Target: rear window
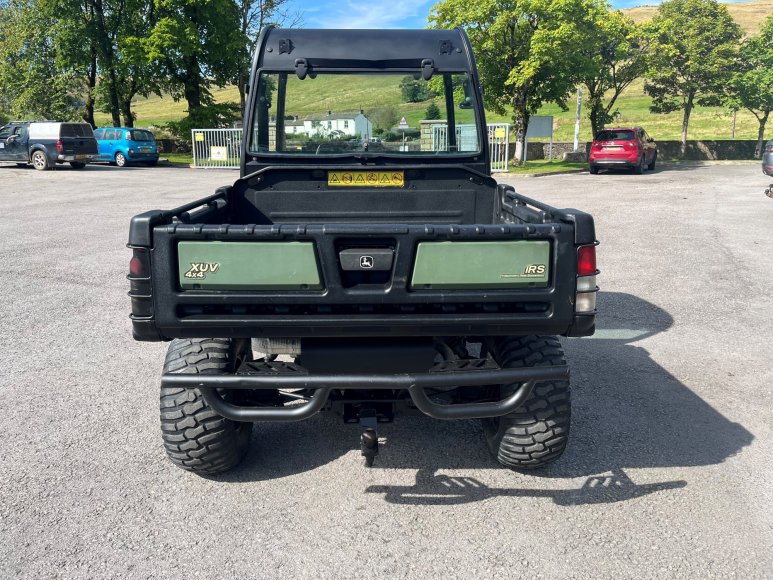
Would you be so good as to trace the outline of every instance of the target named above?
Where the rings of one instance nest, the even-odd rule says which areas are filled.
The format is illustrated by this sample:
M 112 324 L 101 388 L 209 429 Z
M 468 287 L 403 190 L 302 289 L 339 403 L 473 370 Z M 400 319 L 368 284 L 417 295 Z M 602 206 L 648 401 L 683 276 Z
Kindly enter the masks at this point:
M 129 139 L 135 141 L 153 141 L 154 139 L 153 135 L 149 131 L 141 130 L 132 130 L 130 133 Z
M 60 131 L 60 137 L 94 137 L 92 127 L 88 124 L 84 123 L 62 123 Z
M 597 141 L 609 141 L 626 140 L 628 141 L 637 139 L 633 130 L 604 130 L 599 132 L 596 138 Z

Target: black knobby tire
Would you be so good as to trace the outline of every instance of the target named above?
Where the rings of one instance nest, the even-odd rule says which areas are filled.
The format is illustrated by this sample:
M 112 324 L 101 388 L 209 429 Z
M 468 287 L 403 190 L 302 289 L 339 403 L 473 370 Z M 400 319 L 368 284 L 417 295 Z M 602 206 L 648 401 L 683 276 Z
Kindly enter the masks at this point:
M 198 389 L 168 388 L 162 387 L 160 399 L 161 428 L 165 450 L 171 461 L 181 468 L 200 474 L 212 474 L 224 472 L 236 466 L 243 459 L 249 445 L 252 423 L 238 422 L 223 418 L 209 407 Z M 175 339 L 170 344 L 164 365 L 164 373 L 200 374 L 233 372 L 241 360 L 252 355 L 247 340 L 210 339 Z M 222 392 L 223 397 L 227 400 L 232 399 L 234 393 Z
M 650 164 L 648 164 L 647 169 L 651 171 L 655 169 L 656 162 L 657 158 L 657 152 L 655 152 L 653 156 L 653 158 Z
M 522 470 L 537 469 L 557 460 L 565 450 L 569 435 L 571 408 L 569 380 L 538 382 L 531 395 L 518 410 L 502 417 L 483 420 L 485 438 L 491 452 L 501 464 L 510 468 Z M 505 337 L 497 340 L 494 346 L 494 356 L 500 366 L 508 368 L 565 364 L 563 350 L 557 338 L 550 336 L 526 336 L 522 337 Z M 521 385 L 512 384 L 499 387 L 500 397 L 508 397 Z

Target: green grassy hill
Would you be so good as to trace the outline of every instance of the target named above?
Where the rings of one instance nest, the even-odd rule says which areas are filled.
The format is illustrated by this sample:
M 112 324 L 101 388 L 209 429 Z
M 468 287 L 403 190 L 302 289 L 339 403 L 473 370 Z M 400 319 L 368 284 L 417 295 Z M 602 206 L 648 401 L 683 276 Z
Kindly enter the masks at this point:
M 726 3 L 729 12 L 747 34 L 754 34 L 759 31 L 765 19 L 771 14 L 773 14 L 773 0 L 754 0 L 747 2 L 736 2 Z M 640 6 L 638 7 L 622 10 L 626 14 L 632 18 L 635 22 L 645 22 L 651 20 L 657 12 L 657 6 Z
M 381 105 L 398 105 L 411 126 L 416 127 L 423 116 L 428 103 L 402 103 L 399 89 L 396 85 L 375 77 L 369 79 L 361 77 L 344 91 L 321 77 L 315 80 L 314 90 L 294 97 L 296 108 L 287 114 L 302 115 L 329 109 L 339 112 L 357 110 L 369 103 L 377 102 Z M 643 125 L 656 140 L 675 140 L 680 138 L 681 126 L 681 112 L 662 115 L 649 113 L 650 98 L 643 93 L 643 81 L 639 80 L 627 89 L 616 103 L 619 115 L 615 123 L 622 125 Z M 186 114 L 186 103 L 166 97 L 152 97 L 135 99 L 134 107 L 139 127 L 161 127 L 171 121 L 178 120 Z M 730 139 L 732 132 L 732 114 L 728 109 L 699 107 L 692 113 L 688 137 L 692 139 Z M 747 32 L 755 32 L 767 16 L 773 13 L 773 0 L 756 0 L 751 2 L 729 3 L 728 8 L 733 16 Z M 575 102 L 573 98 L 567 103 L 569 111 L 562 111 L 556 104 L 543 107 L 538 114 L 554 116 L 554 140 L 559 141 L 572 141 L 574 133 L 574 116 Z M 757 122 L 751 113 L 739 110 L 736 121 L 735 139 L 755 139 L 757 135 Z M 216 102 L 239 102 L 238 90 L 233 86 L 212 90 Z M 638 21 L 649 20 L 658 9 L 653 6 L 644 6 L 624 11 Z M 584 111 L 581 126 L 581 139 L 591 139 L 590 125 Z M 489 112 L 486 119 L 490 122 L 511 122 L 510 116 L 501 116 Z M 105 125 L 110 123 L 108 115 L 101 114 L 97 116 L 98 124 Z

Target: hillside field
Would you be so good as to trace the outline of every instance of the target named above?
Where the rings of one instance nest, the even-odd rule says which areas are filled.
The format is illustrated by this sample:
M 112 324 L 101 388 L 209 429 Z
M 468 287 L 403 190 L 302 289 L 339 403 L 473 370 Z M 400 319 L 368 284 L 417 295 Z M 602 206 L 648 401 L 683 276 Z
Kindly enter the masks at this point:
M 401 95 L 395 83 L 384 83 L 384 79 L 358 79 L 357 85 L 341 90 L 339 86 L 323 83 L 321 76 L 315 83 L 315 90 L 298 96 L 296 110 L 287 113 L 301 115 L 328 109 L 338 112 L 359 110 L 363 103 L 375 102 L 398 106 L 411 127 L 417 127 L 429 102 L 417 103 L 402 103 Z M 616 103 L 619 114 L 614 124 L 623 125 L 642 125 L 657 140 L 678 140 L 681 132 L 681 112 L 666 114 L 654 114 L 649 112 L 650 98 L 643 93 L 643 81 L 639 80 L 626 90 Z M 186 113 L 186 103 L 166 97 L 151 96 L 134 100 L 137 127 L 162 127 L 171 121 L 180 120 Z M 688 139 L 730 139 L 732 134 L 732 111 L 719 107 L 697 107 L 691 116 Z M 756 0 L 752 2 L 728 3 L 728 9 L 744 30 L 750 33 L 756 32 L 764 19 L 773 12 L 773 0 Z M 554 116 L 554 141 L 572 141 L 574 133 L 575 96 L 567 102 L 567 112 L 553 104 L 544 106 L 537 114 Z M 757 139 L 757 121 L 749 111 L 739 111 L 736 120 L 735 139 Z M 229 86 L 224 88 L 215 88 L 212 92 L 216 102 L 239 102 L 238 88 Z M 658 9 L 654 6 L 642 6 L 624 11 L 637 21 L 649 20 Z M 584 110 L 581 125 L 581 140 L 591 140 L 590 124 Z M 510 117 L 487 112 L 487 122 L 512 122 Z M 110 124 L 108 114 L 97 114 L 97 123 L 101 125 Z

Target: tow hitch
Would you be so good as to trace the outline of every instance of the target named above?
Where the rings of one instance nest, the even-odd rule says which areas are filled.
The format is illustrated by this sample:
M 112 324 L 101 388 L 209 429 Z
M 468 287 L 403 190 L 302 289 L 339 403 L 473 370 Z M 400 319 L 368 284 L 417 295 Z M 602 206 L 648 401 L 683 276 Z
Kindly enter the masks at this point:
M 373 465 L 375 458 L 379 451 L 379 446 L 377 430 L 378 419 L 375 409 L 368 408 L 360 409 L 359 418 L 359 423 L 362 429 L 360 440 L 361 455 L 365 457 L 365 463 L 369 468 Z

